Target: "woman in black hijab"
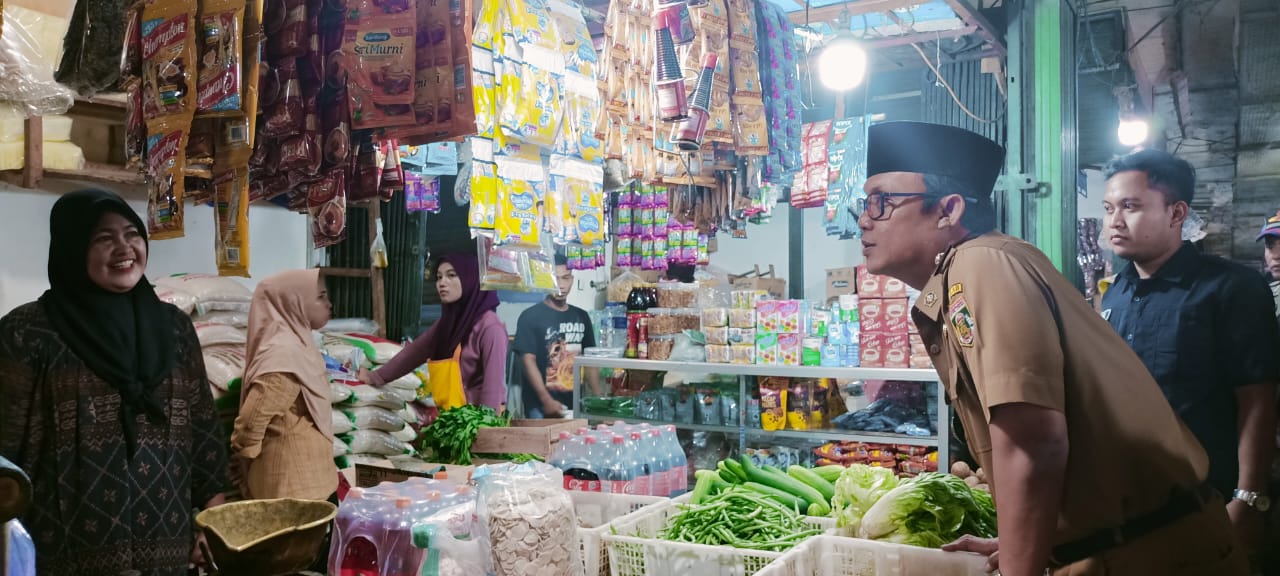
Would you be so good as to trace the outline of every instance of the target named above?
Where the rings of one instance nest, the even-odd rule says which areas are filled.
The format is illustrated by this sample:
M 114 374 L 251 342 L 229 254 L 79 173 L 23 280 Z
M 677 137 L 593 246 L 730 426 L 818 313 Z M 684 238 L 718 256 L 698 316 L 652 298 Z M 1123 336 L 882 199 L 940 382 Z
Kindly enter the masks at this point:
M 227 469 L 225 447 L 205 375 L 199 344 L 190 320 L 177 309 L 160 301 L 144 276 L 148 253 L 146 230 L 140 218 L 120 197 L 105 191 L 80 191 L 60 197 L 50 213 L 49 289 L 38 301 L 21 306 L 0 320 L 0 454 L 21 466 L 33 482 L 33 504 L 22 520 L 35 541 L 40 575 L 114 576 L 132 570 L 155 576 L 182 576 L 193 558 L 192 508 L 221 504 Z

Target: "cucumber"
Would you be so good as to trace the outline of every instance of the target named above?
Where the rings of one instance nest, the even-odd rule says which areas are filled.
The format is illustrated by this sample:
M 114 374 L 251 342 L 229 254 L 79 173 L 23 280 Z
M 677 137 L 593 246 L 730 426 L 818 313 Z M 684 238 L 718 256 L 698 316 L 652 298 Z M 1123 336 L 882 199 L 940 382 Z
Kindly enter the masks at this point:
M 736 484 L 746 480 L 740 477 L 731 469 L 727 466 L 725 461 L 722 461 L 717 464 L 717 470 L 719 471 L 721 478 L 728 482 Z
M 785 474 L 773 473 L 757 467 L 745 456 L 741 456 L 739 460 L 747 476 L 747 480 L 778 489 L 804 499 L 808 504 L 804 507 L 807 511 L 808 505 L 819 504 L 819 510 L 826 509 L 821 515 L 824 516 L 830 512 L 829 503 L 824 500 L 822 494 L 815 489 Z
M 695 472 L 696 482 L 690 498 L 690 504 L 698 504 L 710 494 L 714 482 L 713 476 L 719 477 L 714 472 L 707 470 L 700 470 Z
M 787 492 L 768 486 L 754 482 L 747 482 L 741 485 L 747 489 L 751 490 L 767 497 L 798 513 L 808 510 L 809 504 L 803 499 Z
M 735 475 L 743 481 L 747 480 L 746 479 L 745 471 L 741 465 L 736 459 L 730 458 L 725 459 L 720 462 Z
M 812 471 L 825 480 L 834 484 L 847 468 L 841 465 L 830 465 L 813 468 Z
M 797 465 L 791 465 L 787 471 L 788 475 L 812 487 L 820 492 L 823 496 L 825 502 L 829 503 L 834 496 L 834 485 L 816 474 L 811 470 L 805 467 Z

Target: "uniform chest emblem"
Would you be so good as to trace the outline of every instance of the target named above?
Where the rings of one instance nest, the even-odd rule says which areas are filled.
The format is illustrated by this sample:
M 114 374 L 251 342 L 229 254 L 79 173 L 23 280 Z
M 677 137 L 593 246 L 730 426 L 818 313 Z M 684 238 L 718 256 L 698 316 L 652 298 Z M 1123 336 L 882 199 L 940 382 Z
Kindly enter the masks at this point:
M 958 344 L 964 347 L 973 347 L 976 340 L 977 326 L 964 298 L 961 285 L 957 284 L 952 286 L 949 291 L 950 305 L 948 311 L 949 322 L 955 334 Z

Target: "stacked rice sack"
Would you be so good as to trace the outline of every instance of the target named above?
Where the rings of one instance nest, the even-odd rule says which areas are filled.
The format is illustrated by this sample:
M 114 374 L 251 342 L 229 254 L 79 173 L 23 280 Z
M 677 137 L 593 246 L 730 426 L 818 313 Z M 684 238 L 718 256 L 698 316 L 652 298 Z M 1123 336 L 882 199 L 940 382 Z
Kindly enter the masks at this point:
M 229 435 L 238 411 L 241 379 L 245 370 L 248 316 L 252 300 L 252 292 L 235 280 L 204 274 L 184 274 L 157 279 L 155 289 L 158 297 L 191 315 L 196 332 L 202 348 L 207 376 L 216 405 Z
M 363 334 L 336 332 L 323 334 L 323 347 L 331 378 L 333 405 L 334 457 L 340 459 L 345 456 L 380 458 L 415 454 L 414 443 L 423 422 L 424 411 L 419 399 L 425 388 L 424 379 L 417 373 L 411 373 L 382 387 L 363 385 L 356 376 L 361 368 L 372 370 L 385 363 L 401 351 L 401 346 L 392 342 Z

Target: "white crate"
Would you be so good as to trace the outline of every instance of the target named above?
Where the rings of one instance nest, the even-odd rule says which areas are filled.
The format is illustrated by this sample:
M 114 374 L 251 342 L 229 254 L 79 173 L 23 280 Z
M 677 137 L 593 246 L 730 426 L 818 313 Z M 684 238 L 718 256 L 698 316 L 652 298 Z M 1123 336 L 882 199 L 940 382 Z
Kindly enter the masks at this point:
M 944 552 L 940 550 L 831 535 L 822 535 L 806 540 L 758 572 L 755 576 L 985 576 L 985 558 L 976 554 Z
M 603 534 L 609 530 L 609 524 L 630 514 L 638 512 L 652 505 L 668 503 L 669 499 L 665 497 L 632 495 L 575 491 L 569 491 L 580 526 L 577 531 L 580 548 L 580 557 L 585 576 L 609 576 L 610 570 L 607 547 L 601 538 Z
M 656 539 L 670 517 L 682 511 L 679 505 L 687 503 L 687 498 L 681 497 L 666 503 L 656 504 L 611 523 L 612 532 L 603 535 L 608 551 L 613 576 L 751 576 L 771 562 L 782 556 L 783 553 L 736 548 L 728 546 L 713 546 Z M 806 524 L 815 529 L 827 530 L 835 527 L 835 519 L 822 517 L 805 517 Z

